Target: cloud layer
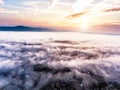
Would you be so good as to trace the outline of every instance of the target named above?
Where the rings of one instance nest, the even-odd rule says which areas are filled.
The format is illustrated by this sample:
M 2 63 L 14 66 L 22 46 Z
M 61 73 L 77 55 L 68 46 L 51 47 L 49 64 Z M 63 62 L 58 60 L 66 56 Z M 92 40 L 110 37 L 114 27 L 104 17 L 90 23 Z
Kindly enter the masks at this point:
M 4 4 L 3 0 L 0 0 L 0 5 Z
M 5 37 L 1 31 L 0 33 L 2 38 L 7 38 L 3 40 L 0 37 L 0 89 L 8 90 L 11 88 L 17 90 L 23 90 L 23 88 L 26 90 L 56 90 L 56 88 L 59 90 L 71 90 L 69 89 L 78 90 L 88 90 L 92 89 L 94 90 L 98 89 L 119 90 L 120 88 L 120 40 L 119 42 L 120 36 L 88 34 L 83 38 L 84 34 L 76 33 L 69 33 L 67 32 L 63 35 L 58 33 L 52 33 L 53 35 L 46 33 L 36 33 L 33 37 L 33 33 L 27 32 L 19 33 L 21 32 L 13 32 L 3 33 L 5 34 L 12 35 L 11 40 L 9 37 Z M 34 37 L 40 36 L 40 37 L 43 35 L 42 39 L 37 39 Z M 68 35 L 69 40 L 63 37 L 66 35 Z M 50 35 L 55 38 L 49 40 L 50 36 Z M 70 39 L 71 37 L 79 39 L 77 42 L 76 39 Z M 17 38 L 13 38 L 13 35 L 17 36 L 15 37 Z M 44 36 L 44 35 L 48 36 L 48 39 Z M 60 36 L 59 39 L 55 37 Z M 18 35 L 21 36 L 22 34 L 22 37 L 18 37 Z M 21 40 L 18 38 L 22 38 Z M 12 40 L 15 39 L 17 40 Z M 57 40 L 52 40 L 55 39 Z

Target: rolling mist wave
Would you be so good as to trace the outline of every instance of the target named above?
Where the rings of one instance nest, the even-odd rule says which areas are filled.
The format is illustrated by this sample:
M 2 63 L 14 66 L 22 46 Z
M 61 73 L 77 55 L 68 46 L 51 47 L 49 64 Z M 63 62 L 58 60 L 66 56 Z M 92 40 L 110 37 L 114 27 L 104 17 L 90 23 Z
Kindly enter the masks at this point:
M 0 90 L 120 90 L 120 48 L 119 46 L 115 47 L 109 46 L 95 45 L 93 44 L 98 42 L 87 41 L 83 41 L 63 40 L 44 40 L 36 42 L 9 41 L 0 41 Z

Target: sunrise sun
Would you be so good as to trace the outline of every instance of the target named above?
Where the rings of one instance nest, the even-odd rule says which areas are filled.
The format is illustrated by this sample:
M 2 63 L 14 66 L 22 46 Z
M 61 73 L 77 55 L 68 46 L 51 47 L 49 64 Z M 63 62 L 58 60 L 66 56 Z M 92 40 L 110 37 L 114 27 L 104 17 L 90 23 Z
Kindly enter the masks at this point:
M 89 25 L 87 24 L 82 24 L 81 23 L 80 28 L 83 32 L 88 31 L 89 27 Z

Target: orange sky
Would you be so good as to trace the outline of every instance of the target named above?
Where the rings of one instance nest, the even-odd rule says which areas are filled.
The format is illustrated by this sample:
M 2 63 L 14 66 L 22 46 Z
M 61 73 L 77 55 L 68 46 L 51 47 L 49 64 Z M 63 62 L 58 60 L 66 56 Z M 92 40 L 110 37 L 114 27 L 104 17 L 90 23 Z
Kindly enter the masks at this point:
M 0 26 L 4 26 L 2 25 L 8 26 L 23 25 L 39 27 L 41 26 L 46 27 L 51 27 L 55 28 L 60 27 L 58 28 L 79 29 L 89 29 L 99 25 L 104 26 L 104 25 L 108 26 L 111 25 L 113 26 L 120 25 L 120 0 L 18 0 L 10 1 L 12 0 L 0 0 Z

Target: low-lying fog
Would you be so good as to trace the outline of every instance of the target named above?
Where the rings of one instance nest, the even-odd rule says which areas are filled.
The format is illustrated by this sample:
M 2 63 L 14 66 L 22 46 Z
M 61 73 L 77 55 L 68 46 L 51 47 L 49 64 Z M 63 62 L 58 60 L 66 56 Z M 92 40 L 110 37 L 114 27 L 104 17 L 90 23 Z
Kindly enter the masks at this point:
M 79 33 L 71 32 L 0 32 L 0 90 L 120 90 L 120 36 L 110 35 L 88 34 Z

